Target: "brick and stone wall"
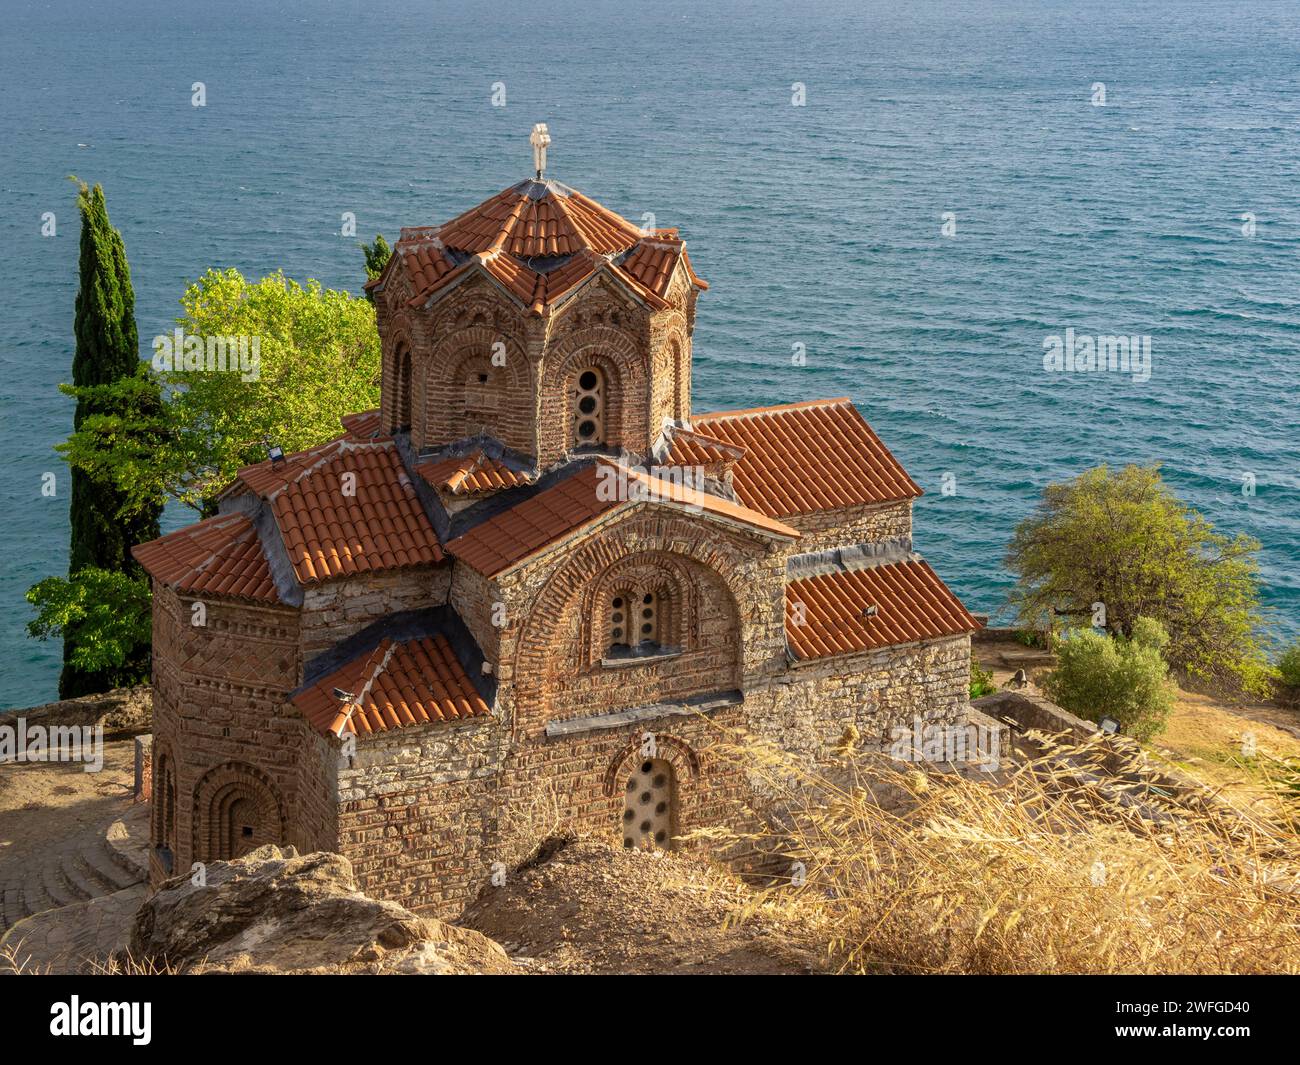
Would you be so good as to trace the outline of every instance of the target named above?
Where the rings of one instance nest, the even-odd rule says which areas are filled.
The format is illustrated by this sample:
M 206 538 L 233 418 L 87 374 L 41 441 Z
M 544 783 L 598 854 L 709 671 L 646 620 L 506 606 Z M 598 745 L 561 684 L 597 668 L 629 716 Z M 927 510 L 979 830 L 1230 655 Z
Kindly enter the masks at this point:
M 912 537 L 912 503 L 910 499 L 875 506 L 842 508 L 786 517 L 780 519 L 800 532 L 802 536 L 789 547 L 788 552 L 793 555 L 807 554 L 862 543 L 870 543 Z
M 269 608 L 213 599 L 204 600 L 199 615 L 193 609 L 195 601 L 155 583 L 153 628 L 154 672 L 153 772 L 154 842 L 169 847 L 177 871 L 217 856 L 220 813 L 237 809 L 248 813 L 261 842 L 284 842 L 306 849 L 332 848 L 335 841 L 334 774 L 323 771 L 329 760 L 328 743 L 293 713 L 284 700 L 299 680 L 298 613 L 290 608 Z
M 834 746 L 850 723 L 857 729 L 865 746 L 886 745 L 894 726 L 911 726 L 914 715 L 926 721 L 959 722 L 969 702 L 970 641 L 966 635 L 845 656 L 814 660 L 793 666 L 761 690 L 747 693 L 750 723 L 755 733 L 794 753 L 814 756 Z
M 512 624 L 501 632 L 502 680 L 506 680 L 505 662 L 512 662 L 514 731 L 536 734 L 549 720 L 748 686 L 757 678 L 784 666 L 783 557 L 768 541 L 648 506 L 626 509 L 578 543 L 500 578 Z M 674 584 L 682 652 L 679 657 L 648 665 L 604 666 L 598 659 L 605 636 L 605 595 L 617 587 L 621 568 L 648 563 Z
M 499 795 L 500 773 L 508 737 L 496 718 L 478 718 L 463 722 L 392 731 L 356 740 L 356 756 L 337 770 L 339 851 L 351 860 L 360 887 L 369 894 L 419 908 L 434 906 L 442 913 L 456 911 L 487 879 L 499 836 L 502 807 Z
M 452 576 L 451 563 L 445 562 L 436 566 L 420 567 L 377 573 L 366 573 L 307 587 L 305 591 L 301 617 L 301 651 L 304 664 L 358 631 L 392 613 L 441 605 L 447 602 Z

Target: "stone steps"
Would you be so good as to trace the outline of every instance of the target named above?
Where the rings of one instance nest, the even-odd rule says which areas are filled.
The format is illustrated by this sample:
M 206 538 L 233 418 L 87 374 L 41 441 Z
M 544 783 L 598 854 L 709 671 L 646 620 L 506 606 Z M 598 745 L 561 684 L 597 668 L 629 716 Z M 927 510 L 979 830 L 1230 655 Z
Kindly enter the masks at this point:
M 42 912 L 112 895 L 139 885 L 147 879 L 148 807 L 140 806 L 132 809 L 109 825 L 43 853 L 33 862 L 0 887 L 0 931 L 6 930 L 21 920 Z
M 99 840 L 95 846 L 90 846 L 77 850 L 76 859 L 79 867 L 100 885 L 99 895 L 110 894 L 141 882 L 142 878 L 134 866 L 128 869 L 125 862 L 121 861 L 113 850 L 103 840 Z

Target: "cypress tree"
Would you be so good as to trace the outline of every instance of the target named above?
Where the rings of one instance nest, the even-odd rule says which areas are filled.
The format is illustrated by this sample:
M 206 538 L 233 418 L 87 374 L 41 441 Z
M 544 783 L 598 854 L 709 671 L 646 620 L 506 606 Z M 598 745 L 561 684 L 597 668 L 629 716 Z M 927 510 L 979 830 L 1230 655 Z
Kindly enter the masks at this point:
M 133 291 L 122 235 L 110 225 L 101 185 L 90 189 L 82 182 L 77 200 L 81 218 L 80 255 L 80 289 L 75 303 L 73 386 L 104 386 L 138 374 L 140 360 Z M 74 466 L 71 477 L 69 576 L 86 567 L 137 574 L 142 572 L 129 553 L 132 546 L 159 536 L 160 503 L 124 515 L 125 494 L 106 478 L 96 478 Z M 148 670 L 149 644 L 138 646 L 120 671 L 85 672 L 69 662 L 77 637 L 75 629 L 64 633 L 64 665 L 60 681 L 60 696 L 65 698 L 107 690 L 124 678 L 134 679 Z M 87 417 L 97 413 L 111 413 L 112 399 L 78 397 L 73 427 L 79 429 Z

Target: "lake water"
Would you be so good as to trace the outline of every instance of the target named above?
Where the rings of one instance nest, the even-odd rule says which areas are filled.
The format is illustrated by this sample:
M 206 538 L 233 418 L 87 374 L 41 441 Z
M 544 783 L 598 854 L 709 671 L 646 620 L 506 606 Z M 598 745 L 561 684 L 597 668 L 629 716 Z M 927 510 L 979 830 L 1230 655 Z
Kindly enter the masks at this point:
M 1223 529 L 1258 536 L 1275 632 L 1300 634 L 1300 3 L 1066 2 L 613 3 L 445 5 L 422 1 L 288 3 L 5 3 L 0 70 L 0 286 L 8 310 L 0 321 L 1 705 L 22 706 L 55 696 L 60 649 L 25 638 L 27 586 L 67 567 L 67 475 L 50 450 L 70 429 L 71 405 L 55 388 L 70 377 L 78 231 L 71 174 L 102 183 L 131 260 L 141 341 L 170 329 L 185 282 L 218 265 L 256 276 L 276 270 L 358 292 L 365 275 L 355 241 L 338 235 L 343 212 L 355 212 L 361 236 L 443 221 L 529 173 L 532 123 L 551 126 L 550 173 L 633 219 L 680 227 L 711 290 L 701 298 L 695 341 L 695 406 L 702 410 L 849 394 L 927 492 L 916 508 L 916 544 L 973 610 L 996 610 L 1009 582 L 1000 561 L 1014 524 L 1032 508 L 1043 485 L 1099 463 L 1163 461 L 1168 481 Z M 1044 372 L 1044 340 L 1066 332 L 1150 336 L 1151 374 Z M 40 496 L 43 472 L 61 474 L 57 498 Z M 40 236 L 45 211 L 57 215 L 57 237 Z M 191 106 L 193 82 L 206 84 L 206 107 Z M 496 82 L 505 83 L 506 107 L 491 106 Z M 169 510 L 168 528 L 190 519 Z

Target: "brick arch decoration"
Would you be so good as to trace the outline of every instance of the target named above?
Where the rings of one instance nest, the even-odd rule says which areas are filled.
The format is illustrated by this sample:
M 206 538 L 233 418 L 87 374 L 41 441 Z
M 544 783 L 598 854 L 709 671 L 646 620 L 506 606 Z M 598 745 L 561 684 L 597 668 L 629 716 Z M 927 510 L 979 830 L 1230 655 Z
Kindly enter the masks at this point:
M 668 761 L 672 766 L 678 782 L 683 782 L 689 777 L 698 777 L 701 771 L 701 762 L 698 753 L 685 741 L 669 734 L 654 733 L 656 749 L 655 757 Z M 642 747 L 645 736 L 639 735 L 632 738 L 626 746 L 612 758 L 605 772 L 602 782 L 602 792 L 607 797 L 615 795 L 619 788 L 619 779 L 628 774 L 624 767 L 643 760 Z
M 762 588 L 742 579 L 738 571 L 744 555 L 726 534 L 702 535 L 699 521 L 655 511 L 652 504 L 645 504 L 629 521 L 606 531 L 603 535 L 579 545 L 567 559 L 555 566 L 550 576 L 519 614 L 527 619 L 518 639 L 514 656 L 515 695 L 512 731 L 518 734 L 521 720 L 533 718 L 541 704 L 544 680 L 554 668 L 554 644 L 565 637 L 566 612 L 576 603 L 581 604 L 595 577 L 633 555 L 661 552 L 680 564 L 694 562 L 715 575 L 726 592 L 737 627 L 743 618 L 756 616 L 762 611 Z M 736 671 L 743 673 L 743 641 L 736 640 Z
M 595 575 L 584 597 L 582 618 L 589 665 L 599 660 L 607 650 L 610 608 L 613 596 L 630 590 L 652 591 L 664 598 L 660 610 L 666 610 L 660 621 L 660 642 L 665 645 L 690 645 L 697 636 L 694 623 L 698 610 L 696 585 L 683 559 L 670 551 L 642 551 L 609 565 L 603 572 Z
M 466 408 L 471 399 L 466 390 L 466 377 L 480 372 L 489 374 L 490 384 L 477 399 L 491 398 L 491 410 L 481 407 L 474 413 L 477 422 L 490 413 L 493 422 L 489 432 L 507 446 L 525 453 L 532 453 L 534 445 L 533 423 L 534 415 L 532 375 L 525 349 L 518 339 L 499 329 L 489 320 L 478 320 L 444 335 L 434 346 L 429 356 L 423 360 L 426 445 L 437 446 L 478 433 L 479 425 L 468 426 Z M 492 365 L 493 345 L 503 342 L 506 347 L 505 366 Z
M 193 794 L 192 821 L 192 856 L 195 861 L 213 861 L 232 856 L 222 854 L 227 848 L 222 841 L 222 833 L 227 827 L 225 817 L 237 801 L 245 800 L 251 803 L 256 815 L 257 827 L 253 841 L 254 846 L 270 843 L 284 844 L 287 826 L 286 808 L 274 781 L 266 774 L 250 764 L 231 761 L 212 768 L 197 782 Z
M 154 780 L 151 792 L 153 805 L 152 824 L 153 833 L 152 839 L 154 846 L 167 846 L 174 852 L 176 848 L 176 821 L 175 817 L 177 790 L 176 772 L 170 748 L 164 745 L 160 747 L 154 759 Z
M 404 314 L 392 320 L 385 331 L 383 354 L 383 368 L 381 374 L 381 410 L 387 429 L 392 430 L 402 426 L 401 418 L 404 408 L 408 424 L 413 413 L 412 401 L 415 372 L 415 347 L 408 317 Z M 403 357 L 406 361 L 405 375 L 402 366 Z
M 620 446 L 637 453 L 645 453 L 649 444 L 647 425 L 648 357 L 641 342 L 624 326 L 614 326 L 601 320 L 573 328 L 559 339 L 547 356 L 547 366 L 544 371 L 539 405 L 545 425 L 539 427 L 539 435 L 546 443 L 540 446 L 547 459 L 557 458 L 571 447 L 572 398 L 578 378 L 583 371 L 593 367 L 599 369 L 605 378 L 605 443 L 613 449 Z

